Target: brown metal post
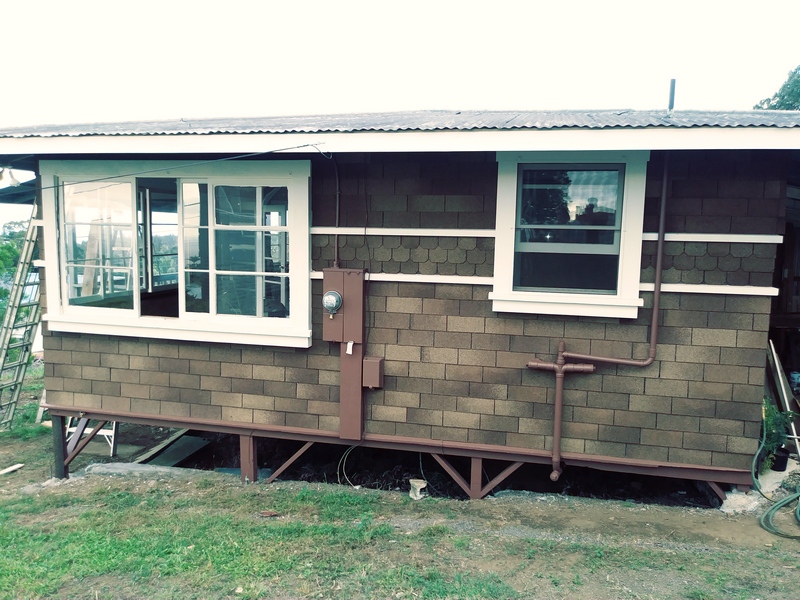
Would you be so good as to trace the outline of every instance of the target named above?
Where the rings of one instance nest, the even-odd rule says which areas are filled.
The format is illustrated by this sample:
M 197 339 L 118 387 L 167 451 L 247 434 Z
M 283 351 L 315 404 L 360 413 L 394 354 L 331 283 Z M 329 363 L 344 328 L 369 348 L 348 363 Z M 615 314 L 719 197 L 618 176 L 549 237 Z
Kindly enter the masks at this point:
M 241 481 L 245 483 L 250 482 L 256 482 L 258 479 L 257 454 L 256 445 L 256 438 L 248 435 L 240 435 L 240 463 Z
M 470 489 L 469 493 L 470 499 L 478 499 L 482 498 L 482 458 L 478 457 L 472 457 L 471 460 L 470 485 Z
M 353 343 L 348 350 L 348 343 L 344 342 L 341 344 L 340 373 L 340 438 L 357 441 L 362 439 L 364 418 L 363 396 L 362 375 L 364 346 L 360 343 Z
M 69 477 L 69 473 L 68 468 L 65 462 L 66 454 L 66 444 L 65 421 L 65 417 L 51 414 L 54 450 L 54 477 L 61 479 L 65 479 Z

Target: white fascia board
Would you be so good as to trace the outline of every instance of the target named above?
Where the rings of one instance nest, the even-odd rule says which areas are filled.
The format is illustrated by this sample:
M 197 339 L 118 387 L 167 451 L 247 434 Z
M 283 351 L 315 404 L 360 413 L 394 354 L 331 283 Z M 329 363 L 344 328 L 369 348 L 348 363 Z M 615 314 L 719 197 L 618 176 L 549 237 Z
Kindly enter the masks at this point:
M 143 154 L 248 153 L 379 152 L 528 151 L 653 150 L 772 149 L 800 149 L 800 132 L 795 128 L 730 128 L 699 127 L 691 128 L 528 130 L 501 130 L 328 133 L 242 134 L 196 134 L 92 136 L 32 138 L 0 138 L 0 154 L 113 154 L 124 153 Z

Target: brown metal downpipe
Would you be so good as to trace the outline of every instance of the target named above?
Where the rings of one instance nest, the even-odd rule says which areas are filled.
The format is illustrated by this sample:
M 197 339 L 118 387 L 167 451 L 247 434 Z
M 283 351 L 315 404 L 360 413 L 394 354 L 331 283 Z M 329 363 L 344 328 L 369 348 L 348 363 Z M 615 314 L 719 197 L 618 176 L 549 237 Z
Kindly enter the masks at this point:
M 590 373 L 595 371 L 595 364 L 566 363 L 566 358 L 595 362 L 599 362 L 629 366 L 646 367 L 654 362 L 656 355 L 660 310 L 660 300 L 666 224 L 666 203 L 668 184 L 668 171 L 669 155 L 665 153 L 660 207 L 656 262 L 654 284 L 654 294 L 651 323 L 649 351 L 646 359 L 627 359 L 566 352 L 564 339 L 559 342 L 557 359 L 555 363 L 550 363 L 537 359 L 527 362 L 527 368 L 554 371 L 556 375 L 552 460 L 553 470 L 549 478 L 553 481 L 557 481 L 562 473 L 561 460 L 561 442 L 563 407 L 563 395 L 564 377 L 567 372 L 577 372 Z

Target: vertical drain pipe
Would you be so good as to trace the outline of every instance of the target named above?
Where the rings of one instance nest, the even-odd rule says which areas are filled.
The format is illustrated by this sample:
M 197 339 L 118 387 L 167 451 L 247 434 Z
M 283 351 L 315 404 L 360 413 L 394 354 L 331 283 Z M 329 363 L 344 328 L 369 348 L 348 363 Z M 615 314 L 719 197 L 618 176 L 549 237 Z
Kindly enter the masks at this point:
M 668 185 L 669 157 L 665 150 L 660 208 L 656 264 L 655 269 L 654 290 L 648 358 L 640 360 L 598 356 L 587 354 L 565 352 L 566 344 L 564 340 L 559 340 L 557 359 L 555 363 L 546 362 L 536 358 L 526 364 L 529 369 L 554 371 L 556 375 L 552 458 L 553 470 L 549 478 L 554 482 L 558 480 L 563 470 L 561 466 L 561 445 L 564 377 L 567 372 L 593 373 L 596 367 L 592 364 L 566 363 L 566 358 L 595 362 L 599 362 L 629 366 L 646 367 L 654 362 L 656 355 L 660 310 L 660 303 L 666 223 L 666 202 Z
M 561 445 L 564 377 L 566 372 L 593 373 L 597 367 L 591 364 L 566 363 L 564 353 L 566 344 L 564 340 L 559 340 L 557 359 L 555 363 L 550 363 L 536 359 L 527 363 L 527 368 L 542 370 L 550 370 L 555 372 L 556 382 L 554 405 L 554 423 L 552 449 L 552 460 L 553 470 L 549 478 L 554 482 L 558 480 L 562 472 L 561 461 Z

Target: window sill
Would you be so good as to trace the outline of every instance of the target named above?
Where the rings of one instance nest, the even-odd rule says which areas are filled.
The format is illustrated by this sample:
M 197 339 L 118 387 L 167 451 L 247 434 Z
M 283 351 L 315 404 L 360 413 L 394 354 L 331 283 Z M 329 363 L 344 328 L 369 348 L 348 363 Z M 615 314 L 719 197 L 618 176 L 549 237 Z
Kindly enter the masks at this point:
M 47 322 L 49 330 L 56 332 L 68 332 L 159 339 L 245 344 L 250 345 L 302 348 L 310 348 L 312 341 L 310 329 L 299 330 L 264 322 L 263 318 L 246 319 L 246 324 L 242 324 L 242 317 L 236 317 L 236 324 L 226 319 L 193 321 L 161 317 L 144 317 L 124 320 L 117 317 L 113 319 L 94 318 L 90 321 L 72 316 L 58 315 L 44 315 L 43 320 Z M 254 333 L 258 329 L 263 331 Z
M 488 295 L 493 304 L 491 309 L 495 312 L 576 316 L 603 317 L 633 319 L 638 316 L 638 310 L 643 304 L 643 300 L 637 296 L 628 298 L 612 295 L 590 294 L 568 294 L 521 292 L 500 293 L 494 291 Z

